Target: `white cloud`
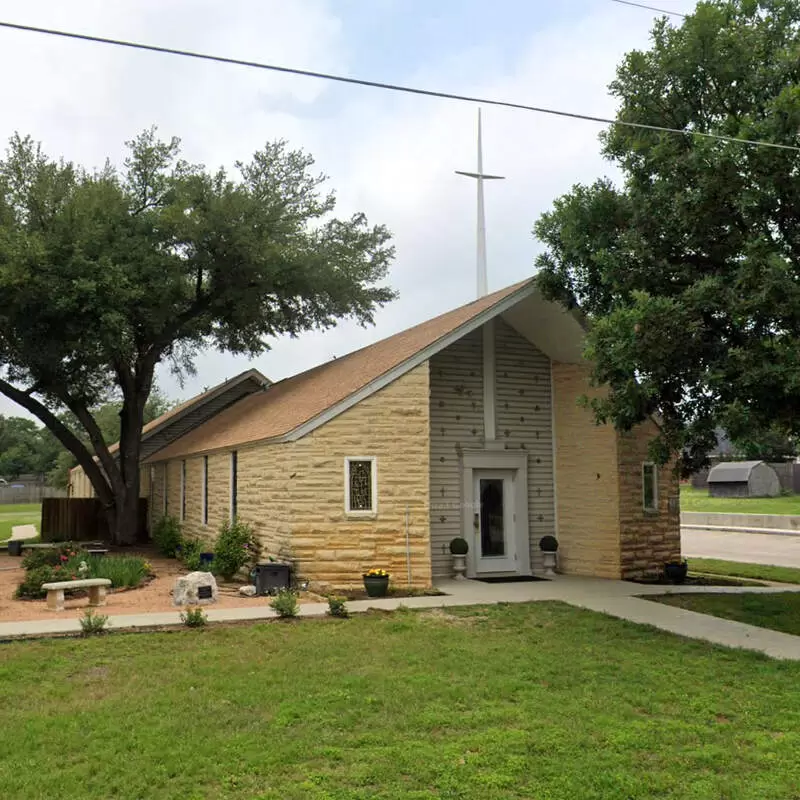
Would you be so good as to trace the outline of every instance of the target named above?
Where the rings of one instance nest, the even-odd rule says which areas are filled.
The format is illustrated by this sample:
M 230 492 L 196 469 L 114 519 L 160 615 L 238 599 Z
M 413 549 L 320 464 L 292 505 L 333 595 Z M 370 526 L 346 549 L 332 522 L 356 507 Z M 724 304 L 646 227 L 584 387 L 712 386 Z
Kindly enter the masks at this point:
M 385 223 L 394 232 L 397 254 L 390 281 L 402 294 L 398 301 L 377 314 L 377 327 L 365 330 L 347 322 L 335 330 L 272 343 L 273 349 L 253 363 L 273 379 L 282 378 L 474 298 L 475 188 L 452 171 L 474 166 L 475 108 L 463 103 L 335 86 L 312 80 L 0 30 L 0 69 L 6 77 L 0 139 L 19 129 L 43 141 L 48 151 L 93 166 L 121 156 L 123 141 L 154 122 L 164 135 L 181 135 L 188 158 L 215 166 L 246 157 L 267 140 L 283 137 L 311 151 L 339 194 L 341 214 L 364 209 L 371 221 Z M 347 30 L 335 14 L 335 4 L 321 1 L 243 0 L 193 2 L 189 0 L 61 3 L 56 0 L 4 2 L 4 19 L 335 72 L 349 72 Z M 615 106 L 605 91 L 624 52 L 645 45 L 652 17 L 605 3 L 581 19 L 561 22 L 532 32 L 527 45 L 511 67 L 490 48 L 443 52 L 440 62 L 424 64 L 401 82 L 612 117 Z M 533 221 L 576 181 L 589 181 L 610 170 L 598 156 L 597 125 L 518 111 L 484 108 L 485 167 L 508 178 L 487 187 L 490 287 L 497 288 L 531 275 L 537 246 L 530 233 Z M 165 373 L 162 382 L 171 395 L 186 397 L 247 367 L 246 360 L 208 352 L 198 360 L 199 374 L 182 389 Z M 19 413 L 19 408 L 0 399 L 0 413 Z

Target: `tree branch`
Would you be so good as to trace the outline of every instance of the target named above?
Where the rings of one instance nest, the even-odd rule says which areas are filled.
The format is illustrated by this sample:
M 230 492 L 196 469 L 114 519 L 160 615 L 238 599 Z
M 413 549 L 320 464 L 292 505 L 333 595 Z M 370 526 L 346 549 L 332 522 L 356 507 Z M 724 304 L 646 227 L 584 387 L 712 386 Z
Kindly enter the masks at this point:
M 37 417 L 75 457 L 91 482 L 101 502 L 108 508 L 113 507 L 114 499 L 109 485 L 109 481 L 88 449 L 68 427 L 59 420 L 57 416 L 39 401 L 26 391 L 19 389 L 0 377 L 0 391 L 15 402 Z

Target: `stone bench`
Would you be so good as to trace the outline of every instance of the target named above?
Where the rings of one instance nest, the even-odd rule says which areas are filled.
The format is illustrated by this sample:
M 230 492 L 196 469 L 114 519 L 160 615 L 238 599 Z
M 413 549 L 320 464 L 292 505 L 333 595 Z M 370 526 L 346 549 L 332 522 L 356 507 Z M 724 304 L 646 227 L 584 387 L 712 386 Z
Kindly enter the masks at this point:
M 89 606 L 105 606 L 106 590 L 111 584 L 111 580 L 104 578 L 95 578 L 93 579 L 83 579 L 46 583 L 42 585 L 42 589 L 47 591 L 47 607 L 52 610 L 59 611 L 64 610 L 64 594 L 65 590 L 89 588 Z

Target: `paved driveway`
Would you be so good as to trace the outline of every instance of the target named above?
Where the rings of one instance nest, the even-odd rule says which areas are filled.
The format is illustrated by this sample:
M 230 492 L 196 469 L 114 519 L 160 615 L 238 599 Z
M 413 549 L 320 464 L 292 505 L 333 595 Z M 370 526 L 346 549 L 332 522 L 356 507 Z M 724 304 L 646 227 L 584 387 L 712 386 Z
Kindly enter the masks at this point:
M 800 536 L 792 535 L 753 534 L 695 530 L 683 528 L 681 533 L 683 557 L 700 557 L 715 558 L 734 561 L 788 566 L 800 568 Z

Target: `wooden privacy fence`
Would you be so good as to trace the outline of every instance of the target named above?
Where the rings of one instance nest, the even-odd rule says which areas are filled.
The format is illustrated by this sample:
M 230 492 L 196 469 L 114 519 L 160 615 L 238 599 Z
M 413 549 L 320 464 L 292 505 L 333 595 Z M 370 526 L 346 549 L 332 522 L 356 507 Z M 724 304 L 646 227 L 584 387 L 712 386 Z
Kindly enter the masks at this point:
M 45 542 L 68 540 L 81 541 L 97 540 L 102 541 L 110 541 L 110 536 L 106 516 L 99 500 L 95 498 L 44 498 L 42 504 L 41 539 Z M 140 526 L 137 537 L 138 542 L 148 539 L 147 522 L 147 499 L 141 498 L 139 502 L 139 518 Z

